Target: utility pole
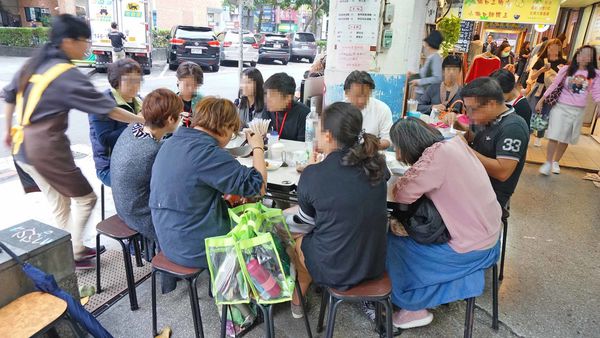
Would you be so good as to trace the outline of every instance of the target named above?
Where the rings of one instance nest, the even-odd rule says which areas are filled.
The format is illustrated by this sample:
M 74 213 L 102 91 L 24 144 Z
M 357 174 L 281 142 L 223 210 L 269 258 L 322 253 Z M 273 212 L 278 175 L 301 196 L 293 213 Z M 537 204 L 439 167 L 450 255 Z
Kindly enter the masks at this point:
M 238 66 L 239 73 L 239 77 L 240 81 L 241 81 L 243 69 L 243 47 L 244 49 L 243 40 L 243 29 L 242 25 L 243 19 L 243 11 L 245 0 L 240 0 L 238 6 L 238 10 L 239 16 L 238 14 L 239 22 L 239 29 L 240 43 L 239 41 L 240 47 L 240 52 Z

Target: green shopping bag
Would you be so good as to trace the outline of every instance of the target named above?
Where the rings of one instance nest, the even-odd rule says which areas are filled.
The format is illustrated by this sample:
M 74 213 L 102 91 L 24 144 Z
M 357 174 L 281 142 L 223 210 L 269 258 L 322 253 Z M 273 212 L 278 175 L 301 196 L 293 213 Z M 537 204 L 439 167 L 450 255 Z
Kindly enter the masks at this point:
M 240 240 L 237 246 L 239 258 L 243 272 L 258 303 L 263 304 L 271 304 L 290 301 L 294 290 L 294 280 L 290 277 L 288 264 L 287 272 L 283 265 L 280 253 L 275 243 L 273 234 L 269 233 L 257 233 L 256 237 Z
M 228 233 L 228 235 L 208 238 L 205 239 L 205 245 L 212 286 L 212 291 L 215 300 L 218 305 L 227 304 L 236 304 L 249 303 L 250 297 L 248 282 L 240 264 L 239 255 L 237 247 L 237 239 Z

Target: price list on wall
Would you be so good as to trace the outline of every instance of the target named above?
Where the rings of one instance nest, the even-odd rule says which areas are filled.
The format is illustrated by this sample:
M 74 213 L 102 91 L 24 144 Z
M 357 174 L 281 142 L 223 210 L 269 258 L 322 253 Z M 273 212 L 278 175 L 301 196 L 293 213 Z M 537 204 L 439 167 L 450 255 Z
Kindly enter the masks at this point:
M 337 5 L 337 13 L 335 17 L 335 26 L 334 43 L 339 54 L 338 62 L 336 68 L 340 69 L 355 70 L 353 69 L 368 70 L 372 58 L 370 53 L 376 49 L 378 38 L 381 4 L 380 0 L 340 0 Z
M 458 52 L 468 52 L 469 45 L 472 39 L 473 31 L 475 25 L 475 21 L 461 21 L 460 34 L 457 42 L 454 49 Z

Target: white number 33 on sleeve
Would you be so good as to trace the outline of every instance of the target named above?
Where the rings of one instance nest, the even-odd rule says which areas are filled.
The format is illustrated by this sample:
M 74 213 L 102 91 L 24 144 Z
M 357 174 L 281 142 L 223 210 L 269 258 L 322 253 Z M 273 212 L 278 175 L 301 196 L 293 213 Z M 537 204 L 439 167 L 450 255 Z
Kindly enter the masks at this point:
M 522 143 L 521 140 L 517 139 L 510 139 L 508 138 L 504 140 L 504 141 L 502 149 L 505 151 L 519 152 Z

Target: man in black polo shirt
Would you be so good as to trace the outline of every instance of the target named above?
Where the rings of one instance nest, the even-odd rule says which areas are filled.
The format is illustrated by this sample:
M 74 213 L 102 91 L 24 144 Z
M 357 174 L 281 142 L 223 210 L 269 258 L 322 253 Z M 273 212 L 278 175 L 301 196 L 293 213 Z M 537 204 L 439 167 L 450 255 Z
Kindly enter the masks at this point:
M 294 99 L 296 84 L 294 79 L 285 73 L 277 73 L 273 75 L 264 83 L 266 108 L 262 118 L 271 120 L 270 126 L 278 135 L 280 139 L 284 139 L 296 141 L 305 141 L 305 134 L 306 118 L 310 111 L 306 105 Z
M 115 62 L 126 57 L 123 46 L 123 42 L 126 41 L 126 37 L 123 33 L 118 30 L 118 24 L 115 22 L 111 22 L 111 30 L 108 34 L 108 38 L 110 39 L 113 50 L 113 62 Z
M 485 168 L 490 178 L 492 186 L 502 207 L 506 207 L 511 196 L 514 192 L 525 163 L 529 137 L 528 127 L 524 119 L 515 113 L 513 108 L 505 105 L 503 92 L 497 81 L 488 77 L 484 77 L 473 80 L 462 89 L 461 94 L 471 121 L 475 125 L 464 136 Z M 467 129 L 469 126 L 460 126 Z

